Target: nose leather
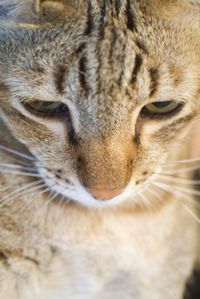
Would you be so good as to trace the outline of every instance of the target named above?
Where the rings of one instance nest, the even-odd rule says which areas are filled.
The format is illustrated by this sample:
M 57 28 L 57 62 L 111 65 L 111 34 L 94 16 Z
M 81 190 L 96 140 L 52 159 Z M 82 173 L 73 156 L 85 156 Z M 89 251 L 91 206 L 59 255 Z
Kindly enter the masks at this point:
M 109 200 L 119 195 L 123 192 L 123 189 L 114 190 L 110 190 L 102 189 L 102 190 L 90 188 L 86 188 L 87 190 L 95 199 L 100 200 Z

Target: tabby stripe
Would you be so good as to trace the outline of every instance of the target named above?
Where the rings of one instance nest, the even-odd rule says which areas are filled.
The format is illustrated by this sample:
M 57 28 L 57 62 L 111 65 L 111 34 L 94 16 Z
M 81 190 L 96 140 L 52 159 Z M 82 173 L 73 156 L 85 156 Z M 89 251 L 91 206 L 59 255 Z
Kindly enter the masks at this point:
M 69 109 L 66 107 L 65 111 L 65 115 L 67 122 L 68 139 L 69 143 L 73 146 L 77 146 L 79 143 L 79 138 L 75 131 L 73 124 L 72 117 Z
M 133 12 L 131 8 L 130 0 L 127 0 L 127 2 L 125 12 L 127 20 L 126 22 L 128 29 L 132 31 L 136 30 L 136 25 Z
M 5 267 L 6 265 L 6 267 L 11 266 L 9 264 L 7 255 L 2 251 L 0 251 L 0 262 L 1 260 Z
M 121 0 L 115 0 L 115 7 L 116 15 L 118 16 L 120 14 L 121 4 Z
M 148 54 L 148 50 L 145 44 L 143 44 L 145 43 L 137 39 L 135 42 L 137 46 L 144 54 Z
M 103 45 L 103 41 L 105 34 L 106 21 L 105 20 L 106 12 L 107 0 L 104 0 L 104 1 L 100 9 L 100 14 L 99 27 L 98 38 L 102 43 Z M 98 68 L 97 72 L 98 80 L 97 78 L 98 86 L 98 92 L 100 92 L 101 88 L 101 71 L 102 63 L 104 59 L 104 57 L 102 57 L 101 48 L 101 44 L 97 44 L 96 52 L 98 63 Z
M 131 84 L 132 84 L 136 83 L 137 77 L 138 74 L 141 68 L 142 64 L 142 58 L 140 54 L 136 54 L 135 61 L 134 69 L 133 70 L 131 80 Z
M 105 31 L 106 21 L 105 23 L 106 9 L 106 1 L 108 0 L 105 0 L 100 10 L 100 16 L 99 31 L 99 40 L 102 40 L 104 37 Z
M 118 84 L 121 85 L 123 82 L 123 80 L 125 72 L 125 65 L 126 57 L 124 54 L 124 58 L 122 64 L 122 71 L 120 75 L 118 80 Z M 127 43 L 124 43 L 123 46 L 121 53 L 122 51 L 122 53 L 126 53 L 126 51 Z
M 81 43 L 77 49 L 76 48 L 75 54 L 78 55 L 83 52 L 84 48 L 85 50 L 86 44 L 85 43 Z
M 86 69 L 87 61 L 85 57 L 84 56 L 80 59 L 79 66 L 79 80 L 81 88 L 85 91 L 86 95 L 88 94 L 89 90 L 89 88 L 86 77 L 87 76 L 86 71 L 87 71 Z
M 90 35 L 93 29 L 94 25 L 92 11 L 93 10 L 92 5 L 90 0 L 88 2 L 87 18 L 87 23 L 85 33 L 86 35 Z
M 112 38 L 113 36 L 110 49 L 109 58 L 110 62 L 111 61 L 113 56 L 113 52 L 115 48 L 116 40 L 117 42 L 117 36 L 118 38 L 117 32 L 115 28 L 116 27 L 112 27 Z
M 79 144 L 80 140 L 80 139 L 76 133 L 74 129 L 71 120 L 69 125 L 68 123 L 68 140 L 71 145 L 75 147 L 76 146 Z
M 157 69 L 155 68 L 151 68 L 149 71 L 151 81 L 150 90 L 150 96 L 152 96 L 157 92 L 159 84 L 159 73 Z
M 177 119 L 173 122 L 170 124 L 163 127 L 159 130 L 153 135 L 154 138 L 165 139 L 165 140 L 169 138 L 168 132 L 170 132 L 171 136 L 169 137 L 177 136 L 177 131 L 180 130 L 181 130 L 189 123 L 194 119 L 195 115 L 193 112 L 192 114 L 185 116 L 177 120 Z M 171 117 L 175 116 L 182 108 L 182 106 L 180 106 L 179 109 L 172 114 Z M 168 115 L 164 115 L 162 116 L 163 120 L 164 118 L 169 119 L 170 116 Z
M 63 65 L 59 65 L 56 70 L 55 72 L 54 79 L 55 84 L 56 88 L 56 90 L 59 92 L 57 93 L 63 94 L 64 90 L 64 83 L 63 85 L 64 81 L 66 72 L 66 67 Z

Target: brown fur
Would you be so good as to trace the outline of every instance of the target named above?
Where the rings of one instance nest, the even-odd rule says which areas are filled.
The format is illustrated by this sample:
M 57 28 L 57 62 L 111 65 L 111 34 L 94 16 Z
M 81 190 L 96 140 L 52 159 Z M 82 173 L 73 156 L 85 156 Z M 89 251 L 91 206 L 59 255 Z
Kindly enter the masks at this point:
M 199 3 L 195 1 L 128 0 L 100 1 L 90 0 L 37 1 L 11 0 L 11 7 L 5 0 L 0 0 L 0 12 L 3 11 L 0 23 L 0 103 L 2 120 L 0 124 L 0 173 L 0 224 L 0 299 L 95 299 L 126 299 L 182 299 L 186 282 L 190 276 L 198 256 L 198 224 L 190 214 L 197 214 L 195 200 L 189 195 L 189 214 L 184 205 L 187 201 L 185 192 L 180 190 L 180 179 L 191 179 L 187 172 L 179 173 L 177 180 L 168 181 L 168 188 L 164 190 L 154 183 L 166 183 L 166 176 L 158 174 L 167 170 L 163 164 L 175 160 L 188 159 L 190 155 L 188 137 L 194 122 L 198 119 L 200 111 L 199 91 L 200 77 L 200 17 Z M 183 105 L 181 110 L 173 114 L 154 117 L 144 112 L 150 102 L 175 101 Z M 54 116 L 27 109 L 29 102 L 63 103 L 59 111 Z M 5 149 L 2 145 L 28 155 L 23 158 L 15 153 Z M 183 163 L 168 168 L 181 171 Z M 18 163 L 13 170 L 3 163 Z M 183 184 L 182 188 L 188 188 L 187 183 Z

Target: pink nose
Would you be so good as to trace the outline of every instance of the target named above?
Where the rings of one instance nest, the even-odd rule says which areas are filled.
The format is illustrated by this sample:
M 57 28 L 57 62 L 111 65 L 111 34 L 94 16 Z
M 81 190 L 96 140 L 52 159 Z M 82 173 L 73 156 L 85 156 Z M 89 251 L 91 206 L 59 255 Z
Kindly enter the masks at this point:
M 123 192 L 123 189 L 115 190 L 100 190 L 91 188 L 87 188 L 87 191 L 95 198 L 99 200 L 108 200 L 113 198 L 117 196 Z

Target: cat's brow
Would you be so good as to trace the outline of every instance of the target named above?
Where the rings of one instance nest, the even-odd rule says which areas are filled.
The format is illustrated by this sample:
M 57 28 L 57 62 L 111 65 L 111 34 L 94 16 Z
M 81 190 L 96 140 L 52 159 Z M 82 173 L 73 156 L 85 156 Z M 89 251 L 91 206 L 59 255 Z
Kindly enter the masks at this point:
M 127 21 L 126 19 L 126 22 L 127 28 L 132 31 L 136 31 L 137 30 L 136 27 L 135 17 L 131 8 L 131 1 L 129 0 L 127 0 L 126 8 L 125 12 Z
M 87 75 L 86 73 L 87 69 L 86 71 L 87 60 L 85 56 L 84 56 L 80 59 L 79 64 L 79 82 L 82 89 L 85 93 L 87 95 L 89 91 L 89 87 L 86 79 Z
M 132 84 L 136 83 L 138 72 L 139 74 L 142 65 L 143 59 L 142 61 L 142 56 L 139 54 L 137 54 L 135 58 L 135 62 L 134 67 L 132 74 L 131 82 Z
M 59 94 L 63 94 L 64 90 L 64 82 L 65 76 L 67 72 L 67 67 L 64 65 L 58 65 L 55 70 L 54 75 L 54 81 L 56 89 Z
M 88 7 L 87 20 L 87 24 L 85 32 L 86 35 L 89 35 L 92 31 L 94 25 L 93 21 L 92 6 L 90 1 L 88 1 Z
M 151 68 L 149 71 L 151 83 L 150 90 L 150 95 L 151 97 L 154 96 L 158 89 L 159 83 L 159 72 L 157 68 Z

